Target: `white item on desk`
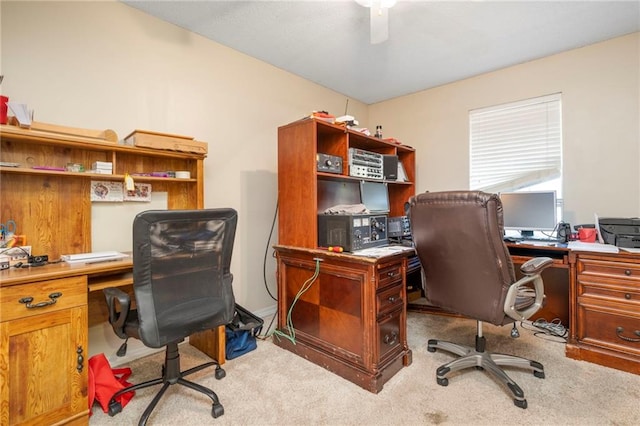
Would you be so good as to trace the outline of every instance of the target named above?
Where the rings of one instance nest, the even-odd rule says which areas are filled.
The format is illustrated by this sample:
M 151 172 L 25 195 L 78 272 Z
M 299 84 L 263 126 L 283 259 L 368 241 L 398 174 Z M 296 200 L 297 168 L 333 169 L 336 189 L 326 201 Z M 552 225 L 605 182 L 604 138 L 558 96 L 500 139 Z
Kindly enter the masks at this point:
M 618 247 L 613 245 L 607 244 L 595 243 L 589 243 L 578 241 L 569 241 L 567 247 L 572 250 L 577 251 L 588 251 L 595 252 L 614 253 L 618 253 L 619 251 Z
M 95 252 L 65 255 L 60 256 L 65 262 L 70 264 L 85 263 L 95 263 L 105 261 L 117 260 L 129 257 L 128 255 L 120 252 L 114 251 L 105 251 L 101 252 Z

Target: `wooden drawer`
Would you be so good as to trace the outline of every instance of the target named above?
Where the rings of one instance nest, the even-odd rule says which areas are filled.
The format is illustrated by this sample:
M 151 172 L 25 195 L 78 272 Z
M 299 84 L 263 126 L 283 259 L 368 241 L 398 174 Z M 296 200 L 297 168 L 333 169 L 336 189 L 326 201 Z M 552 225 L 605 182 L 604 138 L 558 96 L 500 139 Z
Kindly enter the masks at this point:
M 378 288 L 383 288 L 395 282 L 402 282 L 402 263 L 394 263 L 396 264 L 386 265 L 379 270 L 378 275 Z
M 622 303 L 629 304 L 629 309 L 634 309 L 640 312 L 640 287 L 630 286 L 624 281 L 618 282 L 614 282 L 593 281 L 586 277 L 580 276 L 579 282 L 578 296 L 592 298 L 617 303 Z
M 616 279 L 630 279 L 636 281 L 636 279 L 640 286 L 640 264 L 621 262 L 604 261 L 589 259 L 580 259 L 577 266 L 578 270 L 578 276 L 583 275 L 592 275 L 605 276 Z
M 378 320 L 377 328 L 378 330 L 378 342 L 379 364 L 383 364 L 385 359 L 390 356 L 401 350 L 401 343 L 403 336 L 400 335 L 401 327 L 400 328 L 402 309 L 401 309 L 386 315 Z
M 394 309 L 403 304 L 404 302 L 402 296 L 402 284 L 397 285 L 380 291 L 376 294 L 376 315 L 379 315 Z
M 628 312 L 616 309 L 614 304 L 610 306 L 597 304 L 583 303 L 580 308 L 579 340 L 583 343 L 608 349 L 639 357 L 640 362 L 640 311 Z
M 0 288 L 0 322 L 12 320 L 66 309 L 87 304 L 87 282 L 85 276 L 79 276 L 21 285 L 9 286 Z M 26 303 L 21 303 L 20 300 L 27 297 L 32 297 L 31 308 L 28 308 Z M 55 304 L 49 296 L 56 293 L 60 293 L 59 297 L 53 299 Z

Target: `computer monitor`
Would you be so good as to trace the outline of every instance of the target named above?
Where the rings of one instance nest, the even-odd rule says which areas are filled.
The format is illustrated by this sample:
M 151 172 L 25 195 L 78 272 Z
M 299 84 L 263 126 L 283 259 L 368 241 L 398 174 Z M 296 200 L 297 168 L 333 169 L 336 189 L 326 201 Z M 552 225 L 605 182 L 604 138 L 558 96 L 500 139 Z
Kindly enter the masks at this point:
M 361 203 L 365 205 L 368 210 L 373 213 L 389 213 L 390 208 L 387 184 L 380 182 L 376 182 L 362 181 L 360 187 Z
M 557 224 L 557 216 L 556 191 L 539 191 L 537 192 L 505 192 L 499 194 L 503 205 L 503 212 L 504 226 L 505 230 L 518 230 L 523 237 L 529 237 L 533 236 L 533 231 L 553 231 Z

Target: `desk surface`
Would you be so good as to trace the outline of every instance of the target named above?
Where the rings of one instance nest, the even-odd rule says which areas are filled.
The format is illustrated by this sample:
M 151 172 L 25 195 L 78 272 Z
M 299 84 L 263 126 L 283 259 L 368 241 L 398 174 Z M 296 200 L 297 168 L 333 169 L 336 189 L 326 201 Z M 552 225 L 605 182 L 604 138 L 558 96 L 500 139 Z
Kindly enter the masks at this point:
M 43 266 L 20 268 L 12 267 L 8 269 L 0 271 L 0 287 L 36 282 L 65 277 L 81 275 L 85 275 L 90 277 L 99 276 L 105 274 L 117 274 L 120 272 L 130 272 L 133 266 L 132 258 L 128 257 L 123 259 L 100 263 L 84 264 L 69 264 L 65 262 L 54 263 L 50 263 Z M 90 290 L 96 290 L 91 287 Z M 132 284 L 131 280 L 128 284 Z M 127 285 L 123 283 L 119 285 Z

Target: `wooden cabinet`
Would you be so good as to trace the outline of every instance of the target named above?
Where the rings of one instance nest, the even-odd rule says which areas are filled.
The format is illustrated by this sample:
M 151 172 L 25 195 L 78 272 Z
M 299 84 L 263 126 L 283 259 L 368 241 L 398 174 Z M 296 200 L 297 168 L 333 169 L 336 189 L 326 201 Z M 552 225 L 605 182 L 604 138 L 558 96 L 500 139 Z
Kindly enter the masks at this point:
M 379 392 L 387 381 L 404 366 L 411 365 L 412 353 L 407 344 L 406 328 L 405 287 L 406 256 L 399 254 L 377 259 L 328 252 L 324 250 L 308 249 L 277 245 L 276 249 L 278 272 L 278 331 L 294 337 L 295 344 L 288 338 L 274 335 L 274 343 L 319 365 L 374 393 Z
M 360 203 L 360 181 L 386 182 L 391 216 L 405 216 L 405 204 L 415 193 L 415 149 L 378 139 L 319 120 L 305 119 L 278 128 L 278 154 L 279 244 L 276 248 L 278 262 L 278 330 L 284 333 L 295 330 L 295 345 L 285 338 L 273 338 L 277 344 L 324 367 L 372 392 L 379 392 L 387 380 L 403 367 L 411 363 L 411 353 L 406 342 L 406 256 L 412 252 L 371 259 L 346 253 L 333 253 L 318 249 L 318 214 L 335 205 Z M 398 158 L 407 180 L 384 180 L 350 176 L 349 157 L 350 148 Z M 342 167 L 319 172 L 322 153 L 333 157 Z M 305 282 L 313 276 L 317 266 L 319 275 L 304 294 L 297 296 Z
M 18 163 L 19 167 L 0 166 L 0 188 L 1 194 L 0 217 L 3 223 L 12 218 L 18 225 L 18 233 L 27 235 L 27 243 L 35 254 L 47 254 L 50 259 L 58 259 L 60 255 L 91 252 L 91 214 L 90 185 L 92 180 L 123 181 L 126 173 L 132 174 L 182 170 L 190 172 L 191 178 L 185 179 L 145 176 L 134 176 L 135 181 L 151 183 L 153 192 L 167 192 L 169 209 L 203 208 L 203 162 L 206 155 L 148 149 L 120 145 L 96 139 L 21 129 L 15 126 L 0 125 L 0 161 L 7 163 Z M 80 163 L 88 170 L 95 161 L 111 162 L 113 166 L 113 175 L 61 171 L 46 169 L 35 169 L 32 167 L 64 168 L 68 163 Z
M 317 215 L 326 209 L 338 204 L 346 204 L 353 200 L 352 193 L 359 191 L 359 182 L 364 178 L 349 176 L 348 155 L 350 147 L 386 155 L 396 155 L 405 170 L 407 181 L 387 181 L 390 207 L 389 216 L 400 216 L 405 215 L 404 205 L 415 192 L 415 150 L 410 147 L 388 142 L 318 120 L 304 119 L 278 128 L 278 189 L 279 211 L 278 234 L 279 244 L 310 248 L 318 247 L 318 222 Z M 317 154 L 327 154 L 339 157 L 342 162 L 342 173 L 332 173 L 317 171 Z M 380 180 L 364 179 L 374 181 Z
M 575 292 L 576 318 L 574 330 L 570 330 L 571 336 L 566 352 L 569 357 L 592 362 L 640 375 L 640 256 L 631 254 L 613 254 L 585 253 L 579 252 L 577 256 L 577 275 Z
M 87 338 L 87 283 L 85 277 L 70 277 L 14 286 L 0 287 L 0 394 L 2 403 L 0 407 L 0 423 L 4 425 L 33 424 L 52 424 L 75 421 L 86 424 L 88 419 L 87 380 L 88 343 Z

